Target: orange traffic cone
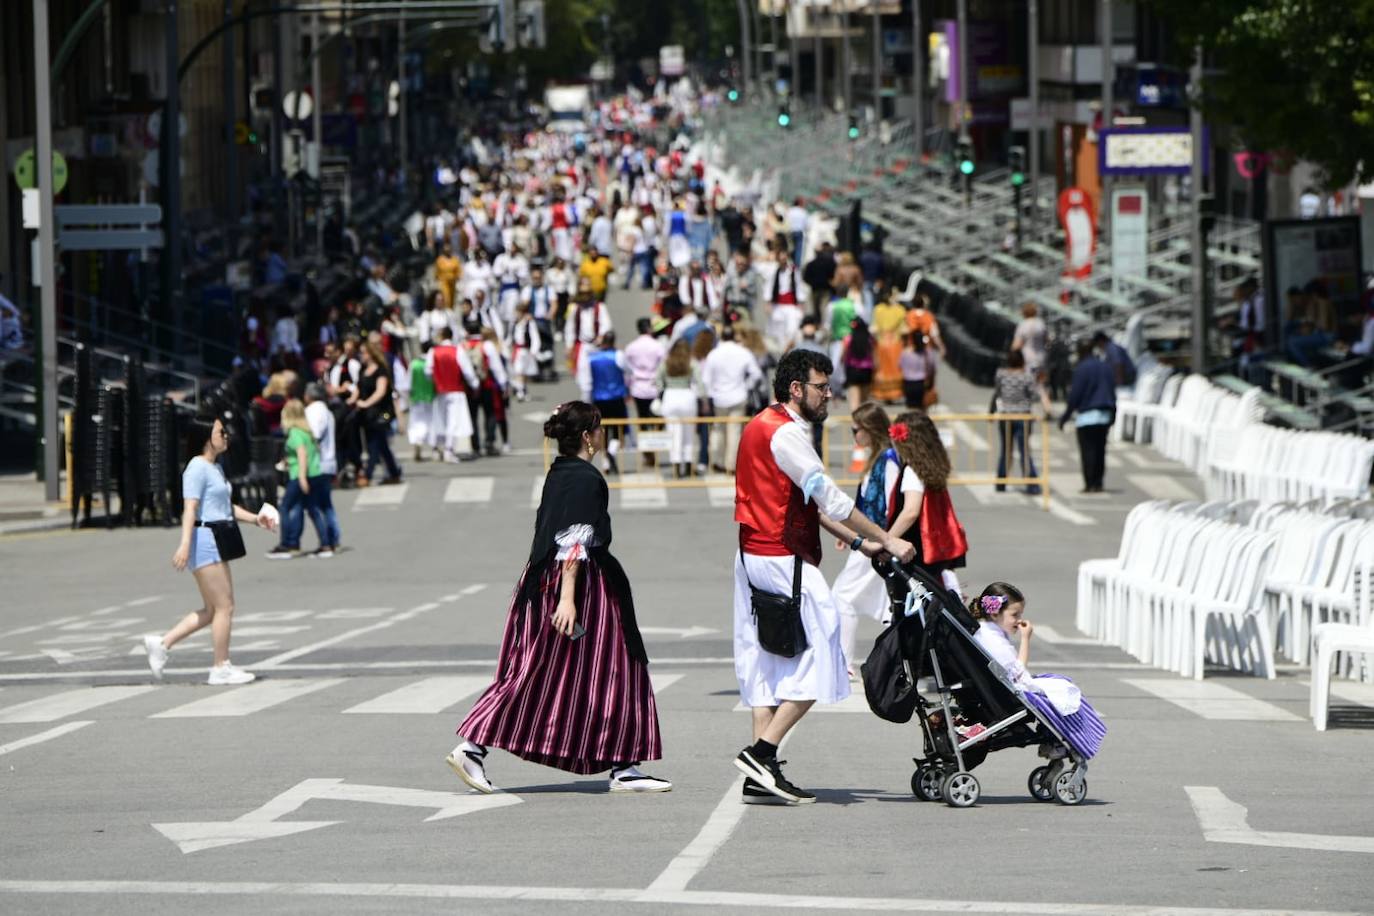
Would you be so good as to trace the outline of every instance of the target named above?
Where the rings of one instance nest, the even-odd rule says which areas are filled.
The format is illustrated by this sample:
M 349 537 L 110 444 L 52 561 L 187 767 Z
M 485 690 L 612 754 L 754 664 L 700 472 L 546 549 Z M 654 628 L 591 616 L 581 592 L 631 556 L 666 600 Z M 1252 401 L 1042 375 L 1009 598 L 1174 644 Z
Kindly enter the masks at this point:
M 860 447 L 856 445 L 851 452 L 851 460 L 849 468 L 850 473 L 862 473 L 866 465 L 867 459 L 867 449 Z

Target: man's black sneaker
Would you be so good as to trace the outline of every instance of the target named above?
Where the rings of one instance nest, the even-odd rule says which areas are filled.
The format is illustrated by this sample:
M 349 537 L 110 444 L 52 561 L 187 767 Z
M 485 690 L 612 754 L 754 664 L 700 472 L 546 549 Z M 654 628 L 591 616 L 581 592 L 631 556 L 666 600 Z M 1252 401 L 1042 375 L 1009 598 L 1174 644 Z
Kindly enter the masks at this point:
M 752 805 L 768 805 L 783 806 L 791 804 L 764 787 L 751 778 L 746 778 L 743 787 L 741 800 L 743 804 Z
M 814 795 L 790 783 L 783 775 L 781 769 L 782 762 L 775 758 L 757 758 L 751 748 L 746 748 L 740 752 L 735 761 L 735 766 L 748 777 L 754 779 L 760 787 L 789 802 L 800 804 L 814 803 L 815 799 Z

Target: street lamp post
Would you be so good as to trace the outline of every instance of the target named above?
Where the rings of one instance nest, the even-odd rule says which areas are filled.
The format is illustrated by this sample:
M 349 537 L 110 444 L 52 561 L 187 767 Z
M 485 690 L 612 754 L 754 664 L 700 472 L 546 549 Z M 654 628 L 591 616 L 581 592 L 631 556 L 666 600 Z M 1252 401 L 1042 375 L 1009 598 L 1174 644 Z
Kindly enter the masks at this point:
M 919 177 L 920 173 L 920 165 L 924 152 L 924 69 L 923 38 L 921 30 L 921 7 L 920 0 L 912 0 L 912 15 L 913 69 L 912 73 L 913 111 L 916 168 L 912 169 L 912 174 Z
M 875 123 L 882 119 L 881 87 L 882 83 L 882 46 L 880 0 L 872 0 L 872 91 Z
M 42 451 L 41 471 L 43 475 L 46 501 L 55 501 L 59 498 L 58 433 L 55 258 L 55 234 L 53 198 L 53 153 L 50 93 L 48 0 L 33 0 L 36 124 L 36 161 L 40 206 L 38 238 L 40 303 L 39 323 L 41 366 L 38 381 L 41 387 L 39 428 Z
M 736 0 L 739 22 L 741 49 L 740 59 L 742 69 L 741 73 L 742 77 L 740 91 L 747 96 L 751 90 L 752 69 L 750 31 L 750 20 L 747 0 Z
M 1038 45 L 1038 0 L 1028 0 L 1028 103 L 1030 120 L 1028 150 L 1031 198 L 1028 219 L 1030 231 L 1033 237 L 1038 213 L 1038 187 L 1040 168 L 1040 123 Z

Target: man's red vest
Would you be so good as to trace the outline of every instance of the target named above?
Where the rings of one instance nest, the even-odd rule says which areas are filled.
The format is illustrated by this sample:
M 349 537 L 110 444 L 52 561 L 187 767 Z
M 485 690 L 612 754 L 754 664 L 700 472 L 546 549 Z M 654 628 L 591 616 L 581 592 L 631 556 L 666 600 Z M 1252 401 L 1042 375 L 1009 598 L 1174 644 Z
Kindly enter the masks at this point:
M 438 394 L 461 393 L 465 391 L 464 381 L 457 357 L 457 348 L 451 344 L 441 344 L 432 348 L 433 364 L 433 375 L 435 390 Z
M 740 525 L 742 550 L 747 553 L 764 556 L 800 556 L 805 562 L 818 566 L 821 559 L 818 507 L 815 503 L 806 501 L 802 492 L 778 466 L 771 452 L 771 438 L 787 423 L 796 422 L 783 406 L 774 403 L 747 423 L 741 437 L 736 466 L 736 504 L 735 519 Z

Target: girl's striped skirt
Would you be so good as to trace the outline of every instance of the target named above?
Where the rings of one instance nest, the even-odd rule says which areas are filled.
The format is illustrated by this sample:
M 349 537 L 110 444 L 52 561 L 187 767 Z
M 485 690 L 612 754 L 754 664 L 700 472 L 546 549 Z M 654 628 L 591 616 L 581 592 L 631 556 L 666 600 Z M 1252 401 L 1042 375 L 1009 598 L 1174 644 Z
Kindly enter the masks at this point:
M 1090 759 L 1098 753 L 1107 730 L 1105 725 L 1086 698 L 1082 699 L 1078 711 L 1066 716 L 1059 713 L 1045 696 L 1028 690 L 1022 696 L 1039 714 L 1053 724 L 1075 750 L 1086 759 Z M 1064 680 L 1072 680 L 1061 675 L 1044 674 L 1038 677 L 1052 677 Z
M 526 760 L 580 774 L 610 770 L 611 766 L 660 759 L 662 751 L 656 704 L 647 666 L 629 657 L 622 629 L 618 597 L 594 557 L 582 562 L 577 589 L 577 620 L 587 633 L 575 642 L 553 630 L 550 620 L 558 605 L 563 564 L 552 561 L 545 571 L 534 602 L 519 602 L 528 566 L 517 584 L 502 642 L 495 681 L 478 700 L 460 726 L 457 734 L 476 743 L 500 748 Z

